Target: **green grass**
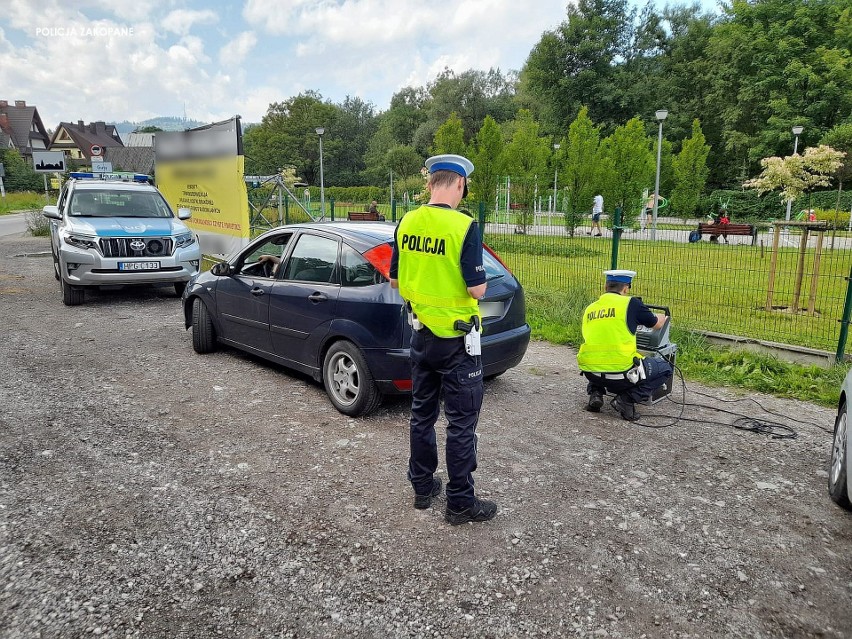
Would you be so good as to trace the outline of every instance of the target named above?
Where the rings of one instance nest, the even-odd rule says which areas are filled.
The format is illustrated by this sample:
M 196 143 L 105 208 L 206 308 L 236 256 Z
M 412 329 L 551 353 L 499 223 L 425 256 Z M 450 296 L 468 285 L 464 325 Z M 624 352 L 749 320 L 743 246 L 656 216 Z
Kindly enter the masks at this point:
M 43 193 L 29 192 L 7 192 L 5 197 L 0 199 L 0 215 L 7 214 L 24 210 L 40 210 L 47 202 Z M 55 198 L 52 198 L 50 203 L 55 204 Z

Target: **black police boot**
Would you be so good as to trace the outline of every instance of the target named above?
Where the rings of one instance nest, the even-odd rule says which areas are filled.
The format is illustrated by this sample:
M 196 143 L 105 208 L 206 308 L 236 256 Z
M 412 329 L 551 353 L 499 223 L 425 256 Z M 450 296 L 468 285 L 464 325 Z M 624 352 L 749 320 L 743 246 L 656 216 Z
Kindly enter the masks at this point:
M 618 395 L 613 401 L 613 406 L 620 414 L 624 420 L 631 421 L 636 421 L 638 418 L 635 408 L 635 403 L 630 399 L 622 395 Z
M 588 404 L 586 410 L 590 412 L 599 412 L 604 403 L 603 394 L 601 391 L 596 390 L 589 393 L 589 397 Z
M 440 495 L 442 487 L 442 482 L 440 478 L 434 476 L 433 481 L 432 489 L 428 495 L 415 495 L 414 504 L 415 509 L 428 509 L 431 505 L 432 499 Z
M 496 503 L 486 500 L 481 500 L 475 498 L 471 506 L 460 511 L 451 510 L 449 506 L 445 510 L 445 520 L 452 525 L 458 525 L 470 522 L 481 522 L 488 521 L 494 518 L 497 512 L 497 507 Z

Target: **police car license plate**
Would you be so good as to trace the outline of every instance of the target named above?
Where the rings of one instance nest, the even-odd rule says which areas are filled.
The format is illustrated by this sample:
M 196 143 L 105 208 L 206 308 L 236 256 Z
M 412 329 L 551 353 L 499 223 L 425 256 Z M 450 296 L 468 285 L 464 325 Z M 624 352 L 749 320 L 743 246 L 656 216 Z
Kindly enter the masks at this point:
M 124 271 L 156 270 L 160 270 L 160 262 L 156 261 L 150 261 L 148 262 L 119 262 L 118 265 L 119 270 Z

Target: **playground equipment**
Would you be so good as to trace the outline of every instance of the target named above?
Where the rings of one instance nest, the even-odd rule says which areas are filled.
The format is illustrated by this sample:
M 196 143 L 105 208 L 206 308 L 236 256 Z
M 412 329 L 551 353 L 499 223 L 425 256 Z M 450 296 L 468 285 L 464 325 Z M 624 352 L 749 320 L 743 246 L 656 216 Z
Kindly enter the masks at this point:
M 772 252 L 769 274 L 767 297 L 765 309 L 769 311 L 778 310 L 785 310 L 791 313 L 797 313 L 804 311 L 811 315 L 816 314 L 815 304 L 824 234 L 827 229 L 827 223 L 823 221 L 777 221 L 773 223 L 774 228 Z M 773 306 L 781 230 L 785 228 L 801 228 L 801 236 L 792 301 L 789 306 Z M 799 304 L 804 276 L 804 266 L 810 232 L 817 233 L 817 238 L 814 254 L 810 288 L 807 308 L 800 308 Z

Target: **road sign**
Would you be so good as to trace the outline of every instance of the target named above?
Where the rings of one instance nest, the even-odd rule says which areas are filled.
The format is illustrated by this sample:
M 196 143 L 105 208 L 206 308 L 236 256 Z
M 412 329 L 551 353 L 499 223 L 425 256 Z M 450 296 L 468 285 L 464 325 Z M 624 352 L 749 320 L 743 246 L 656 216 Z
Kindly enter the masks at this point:
M 101 156 L 103 153 L 103 149 L 100 145 L 94 144 L 90 147 L 90 149 L 91 155 L 97 157 Z
M 42 173 L 65 172 L 66 168 L 64 151 L 33 151 L 33 164 L 35 172 Z
M 95 161 L 93 157 L 92 166 L 92 173 L 112 173 L 113 171 L 112 162 L 105 162 Z

